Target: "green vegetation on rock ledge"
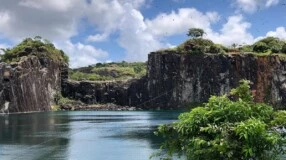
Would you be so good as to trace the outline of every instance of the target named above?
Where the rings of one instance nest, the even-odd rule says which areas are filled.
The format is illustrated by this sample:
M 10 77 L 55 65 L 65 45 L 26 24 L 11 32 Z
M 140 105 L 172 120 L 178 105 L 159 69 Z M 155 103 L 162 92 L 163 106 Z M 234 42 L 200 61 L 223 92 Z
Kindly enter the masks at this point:
M 139 62 L 129 63 L 122 61 L 124 62 L 120 62 L 116 63 L 115 62 L 109 63 L 97 63 L 96 65 L 75 69 L 71 69 L 69 72 L 69 78 L 73 80 L 77 80 L 79 81 L 83 80 L 98 81 L 119 80 L 125 80 L 133 78 L 139 78 L 145 75 L 146 75 L 146 63 L 142 62 Z
M 157 134 L 162 136 L 166 139 L 162 147 L 162 151 L 155 156 L 161 156 L 170 159 L 175 154 L 186 156 L 187 159 L 210 160 L 216 159 L 227 160 L 225 159 L 239 160 L 243 159 L 248 160 L 256 159 L 263 160 L 268 160 L 279 159 L 279 156 L 285 154 L 285 141 L 286 111 L 274 111 L 271 106 L 261 103 L 255 103 L 249 89 L 249 81 L 243 80 L 240 86 L 230 92 L 231 98 L 225 95 L 220 97 L 212 96 L 207 103 L 200 107 L 194 109 L 190 112 L 181 114 L 179 117 L 179 121 L 169 125 L 164 125 L 160 126 Z
M 34 55 L 38 57 L 43 57 L 47 56 L 57 62 L 63 62 L 68 63 L 69 59 L 67 55 L 61 50 L 59 50 L 48 40 L 40 38 L 42 37 L 37 36 L 34 38 L 27 38 L 25 39 L 20 43 L 14 47 L 10 49 L 2 49 L 4 53 L 1 57 L 1 61 L 8 62 L 6 63 L 12 62 L 16 62 L 20 61 L 21 57 L 25 56 Z
M 191 37 L 191 38 L 174 48 L 160 50 L 157 52 L 162 53 L 166 51 L 176 51 L 180 53 L 187 54 L 191 54 L 198 55 L 207 53 L 214 54 L 229 54 L 238 53 L 236 54 L 243 53 L 252 53 L 256 55 L 261 55 L 266 56 L 271 54 L 275 54 L 280 55 L 286 54 L 286 41 L 280 39 L 275 37 L 267 37 L 260 40 L 251 45 L 247 44 L 235 44 L 235 43 L 230 46 L 224 46 L 220 44 L 216 44 L 210 40 L 208 39 L 204 39 L 203 36 L 205 34 L 204 30 L 203 30 L 199 28 L 192 28 L 188 31 L 187 35 Z

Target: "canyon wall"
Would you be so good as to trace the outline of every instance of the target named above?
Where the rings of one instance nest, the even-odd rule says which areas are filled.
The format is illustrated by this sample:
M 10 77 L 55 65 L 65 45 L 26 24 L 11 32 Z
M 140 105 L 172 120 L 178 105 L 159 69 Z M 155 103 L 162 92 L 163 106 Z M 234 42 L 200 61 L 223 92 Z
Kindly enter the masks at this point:
M 52 109 L 52 105 L 54 105 L 54 95 L 58 92 L 60 92 L 61 86 L 61 68 L 67 68 L 67 66 L 60 64 L 45 56 L 40 58 L 36 56 L 30 55 L 32 56 L 25 56 L 20 58 L 22 59 L 18 62 L 13 62 L 9 64 L 5 63 L 4 62 L 0 63 L 0 113 L 26 112 L 37 111 L 48 111 Z
M 211 95 L 222 95 L 228 93 L 232 88 L 236 87 L 241 79 L 246 79 L 252 81 L 251 89 L 254 95 L 255 101 L 260 102 L 265 102 L 273 105 L 277 108 L 285 108 L 286 103 L 286 61 L 285 57 L 275 55 L 267 56 L 256 56 L 252 54 L 215 55 L 192 55 L 188 54 L 182 55 L 175 52 L 166 52 L 164 53 L 152 53 L 149 55 L 148 68 L 148 89 L 150 97 L 155 97 L 163 93 L 167 93 L 166 95 L 154 102 L 156 106 L 165 107 L 181 106 L 185 103 L 197 103 L 206 102 Z
M 277 108 L 285 108 L 286 100 L 286 61 L 284 57 L 280 57 L 276 55 L 270 56 L 256 56 L 252 54 L 216 55 L 209 54 L 199 55 L 181 54 L 174 51 L 159 52 L 150 53 L 148 59 L 148 71 L 147 76 L 137 80 L 136 79 L 125 82 L 87 82 L 66 81 L 65 87 L 63 87 L 63 95 L 70 98 L 83 101 L 88 104 L 101 103 L 114 103 L 120 105 L 126 105 L 149 109 L 174 109 L 182 107 L 188 103 L 197 103 L 206 102 L 211 95 L 222 95 L 228 93 L 230 89 L 236 87 L 241 79 L 247 79 L 252 82 L 251 89 L 257 102 L 265 102 L 273 105 Z

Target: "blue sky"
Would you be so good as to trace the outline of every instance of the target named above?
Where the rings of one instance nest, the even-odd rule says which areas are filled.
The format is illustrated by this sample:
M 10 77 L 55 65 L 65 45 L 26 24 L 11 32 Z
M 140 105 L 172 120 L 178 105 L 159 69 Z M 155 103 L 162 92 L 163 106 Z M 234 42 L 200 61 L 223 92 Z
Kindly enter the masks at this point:
M 286 40 L 286 0 L 60 0 L 8 0 L 0 0 L 0 48 L 4 48 L 11 47 L 19 42 L 24 38 L 39 35 L 50 40 L 55 43 L 57 47 L 64 50 L 70 57 L 70 67 L 77 67 L 90 65 L 98 62 L 121 61 L 146 61 L 149 52 L 164 48 L 173 47 L 183 42 L 187 39 L 186 33 L 189 28 L 196 27 L 204 29 L 208 35 L 204 37 L 228 46 L 233 43 L 242 44 L 250 44 L 266 36 L 275 36 Z

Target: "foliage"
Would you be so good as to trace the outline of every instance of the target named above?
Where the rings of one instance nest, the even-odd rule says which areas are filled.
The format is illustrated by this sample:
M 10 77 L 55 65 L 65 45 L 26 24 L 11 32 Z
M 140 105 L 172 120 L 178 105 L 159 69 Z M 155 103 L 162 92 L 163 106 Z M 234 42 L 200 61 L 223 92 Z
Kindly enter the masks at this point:
M 177 50 L 180 51 L 192 54 L 201 54 L 208 53 L 210 50 L 211 46 L 212 46 L 216 45 L 210 40 L 201 38 L 198 38 L 194 39 L 190 39 L 186 41 L 182 44 L 177 47 Z M 217 45 L 216 47 L 218 47 Z
M 251 45 L 245 45 L 243 46 L 242 46 L 238 48 L 240 50 L 238 51 L 245 52 L 253 52 L 253 46 Z
M 274 117 L 276 118 L 271 121 L 271 125 L 274 126 L 281 127 L 286 126 L 286 111 L 278 111 L 274 113 Z
M 285 137 L 279 132 L 275 130 L 275 126 L 279 125 L 285 126 L 285 112 L 275 112 L 270 105 L 253 102 L 253 98 L 249 89 L 249 81 L 242 80 L 240 86 L 232 90 L 231 93 L 235 97 L 234 101 L 225 95 L 219 97 L 215 96 L 211 97 L 208 102 L 201 107 L 198 107 L 189 112 L 181 114 L 179 117 L 179 121 L 169 125 L 161 125 L 156 134 L 164 137 L 165 141 L 162 146 L 162 150 L 161 155 L 166 156 L 165 159 L 170 159 L 175 153 L 179 156 L 184 156 L 188 159 L 206 160 L 221 159 L 221 160 L 228 159 L 236 160 L 247 159 L 255 159 L 266 160 L 277 159 L 278 155 L 286 153 L 283 147 L 285 143 Z
M 21 57 L 31 55 L 35 55 L 39 57 L 43 56 L 47 56 L 52 59 L 58 62 L 63 62 L 68 63 L 69 59 L 67 55 L 61 50 L 56 49 L 54 45 L 49 41 L 45 39 L 41 39 L 41 37 L 40 36 L 36 36 L 33 40 L 32 38 L 27 38 L 13 48 L 9 49 L 1 49 L 5 52 L 3 53 L 5 54 L 1 55 L 1 60 L 7 62 L 15 62 L 19 61 Z
M 203 29 L 197 28 L 190 28 L 187 35 L 193 38 L 201 38 L 205 33 Z
M 281 50 L 282 53 L 286 53 L 286 44 L 284 44 Z
M 262 42 L 258 41 L 260 42 L 255 43 L 253 47 L 253 51 L 256 52 L 260 52 L 264 53 L 267 52 L 268 49 L 270 49 L 268 45 L 266 43 Z
M 123 62 L 117 63 L 114 62 L 110 63 L 98 63 L 94 66 L 84 67 L 76 69 L 70 70 L 69 74 L 69 78 L 75 80 L 81 81 L 82 80 L 98 81 L 117 80 L 126 80 L 132 78 L 138 78 L 143 76 L 146 75 L 146 67 L 147 69 L 146 63 L 140 62 L 128 63 L 124 61 Z
M 282 52 L 282 48 L 285 43 L 285 42 L 279 39 L 280 38 L 272 37 L 267 37 L 263 39 L 262 39 L 254 44 L 253 47 L 253 51 L 255 52 L 259 52 L 264 53 L 268 51 L 268 50 L 272 52 L 270 53 L 278 53 Z
M 63 95 L 59 92 L 57 92 L 54 96 L 54 98 L 56 105 L 52 106 L 53 110 L 59 110 L 59 106 L 68 104 L 72 104 L 81 103 L 75 100 L 70 99 L 62 96 Z
M 216 44 L 212 44 L 214 45 L 211 45 L 208 52 L 211 53 L 224 53 L 222 54 L 226 53 L 225 49 L 222 45 Z

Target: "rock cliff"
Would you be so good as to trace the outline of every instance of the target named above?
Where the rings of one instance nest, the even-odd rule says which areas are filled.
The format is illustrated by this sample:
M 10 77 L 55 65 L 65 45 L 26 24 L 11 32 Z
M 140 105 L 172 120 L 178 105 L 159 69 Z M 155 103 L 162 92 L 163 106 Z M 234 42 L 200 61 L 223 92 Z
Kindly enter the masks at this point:
M 253 83 L 251 87 L 252 91 L 257 102 L 264 102 L 272 104 L 277 108 L 285 108 L 286 100 L 286 58 L 277 55 L 269 56 L 256 56 L 251 54 L 218 55 L 210 54 L 198 55 L 184 54 L 174 51 L 159 52 L 149 53 L 148 62 L 147 76 L 140 79 L 123 82 L 87 82 L 66 81 L 65 87 L 63 87 L 63 95 L 73 99 L 77 99 L 89 104 L 100 103 L 114 103 L 120 105 L 125 105 L 134 106 L 147 109 L 173 109 L 181 107 L 188 103 L 197 103 L 206 102 L 211 95 L 220 95 L 228 93 L 230 89 L 236 87 L 241 79 L 248 79 Z
M 19 62 L 14 62 L 10 64 L 4 63 L 0 63 L 0 113 L 24 112 L 39 111 L 49 111 L 54 103 L 54 96 L 61 88 L 61 68 L 65 68 L 60 64 L 47 57 L 39 57 L 30 55 L 32 56 L 23 56 Z
M 236 87 L 241 79 L 248 79 L 253 83 L 251 87 L 254 97 L 257 102 L 264 102 L 269 103 L 278 108 L 285 108 L 286 96 L 286 61 L 285 57 L 275 55 L 265 56 L 256 56 L 252 54 L 217 55 L 208 54 L 202 55 L 181 54 L 174 52 L 167 52 L 163 53 L 152 53 L 149 55 L 148 68 L 148 84 L 147 89 L 150 97 L 155 97 L 163 93 L 167 93 L 153 102 L 152 106 L 160 106 L 161 108 L 176 107 L 182 106 L 185 103 L 202 102 L 206 102 L 211 95 L 220 95 L 228 93 L 230 89 Z

